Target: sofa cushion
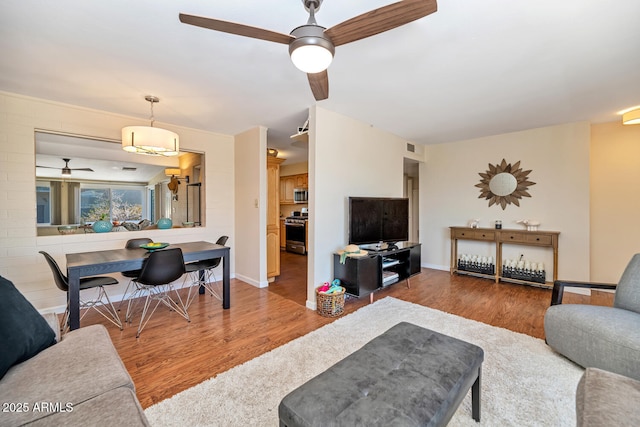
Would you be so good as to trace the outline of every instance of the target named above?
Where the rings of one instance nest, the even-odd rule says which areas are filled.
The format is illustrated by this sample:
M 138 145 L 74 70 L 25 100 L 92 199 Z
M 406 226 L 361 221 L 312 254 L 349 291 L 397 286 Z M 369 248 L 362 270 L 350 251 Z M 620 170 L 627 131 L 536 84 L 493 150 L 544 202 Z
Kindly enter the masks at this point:
M 18 291 L 12 282 L 0 276 L 0 339 L 3 349 L 0 353 L 0 379 L 14 365 L 29 359 L 55 343 L 55 333 L 44 318 L 40 315 L 33 305 Z
M 559 353 L 583 367 L 594 367 L 623 375 L 640 380 L 640 315 L 631 311 L 611 307 L 575 304 L 563 304 L 551 306 L 546 310 L 544 321 L 545 337 L 549 346 Z
M 638 284 L 640 281 L 640 254 L 635 254 L 630 261 L 624 271 L 617 285 L 614 300 L 614 307 L 640 313 L 640 292 L 638 292 Z
M 587 368 L 578 385 L 576 395 L 577 427 L 616 426 L 640 426 L 640 410 L 638 406 L 640 399 L 640 382 L 624 376 L 595 368 Z
M 67 427 L 105 426 L 149 426 L 149 423 L 133 391 L 126 387 L 119 387 L 80 404 L 68 407 L 62 405 L 45 407 L 49 413 L 42 412 L 45 416 L 29 424 L 30 427 L 56 427 L 63 426 Z
M 109 336 L 106 328 L 102 325 L 92 325 L 68 332 L 60 342 L 26 361 L 12 367 L 0 381 L 0 402 L 61 402 L 75 406 L 121 386 L 134 389 L 133 383 Z M 1 426 L 5 420 L 10 425 L 21 425 L 42 417 L 44 413 L 30 412 L 2 414 Z

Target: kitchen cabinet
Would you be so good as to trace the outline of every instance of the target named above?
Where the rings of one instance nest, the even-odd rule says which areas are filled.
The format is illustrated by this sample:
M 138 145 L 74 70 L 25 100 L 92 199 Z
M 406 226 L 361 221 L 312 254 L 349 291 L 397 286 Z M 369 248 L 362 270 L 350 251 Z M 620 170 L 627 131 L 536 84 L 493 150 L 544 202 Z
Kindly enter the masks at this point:
M 286 248 L 286 228 L 284 224 L 286 219 L 282 218 L 280 220 L 280 246 L 281 250 L 285 250 Z
M 301 174 L 299 175 L 294 175 L 295 179 L 295 188 L 307 188 L 308 186 L 308 174 Z
M 280 180 L 280 204 L 284 205 L 289 204 L 295 204 L 294 199 L 294 188 L 308 188 L 308 173 L 303 174 L 299 174 L 281 177 Z
M 285 160 L 279 158 L 267 157 L 267 239 L 267 278 L 271 279 L 280 275 L 280 256 L 281 234 L 285 231 L 280 229 L 280 164 Z

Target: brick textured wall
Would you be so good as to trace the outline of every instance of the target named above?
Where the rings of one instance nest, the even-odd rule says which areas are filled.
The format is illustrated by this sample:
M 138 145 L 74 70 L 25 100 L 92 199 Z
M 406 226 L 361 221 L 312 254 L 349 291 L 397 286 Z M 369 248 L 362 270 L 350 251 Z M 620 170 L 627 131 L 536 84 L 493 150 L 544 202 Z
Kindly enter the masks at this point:
M 12 94 L 0 92 L 0 274 L 14 282 L 24 295 L 39 309 L 61 311 L 65 305 L 65 294 L 58 290 L 52 280 L 51 272 L 39 251 L 44 250 L 53 255 L 64 271 L 66 253 L 118 248 L 123 247 L 127 239 L 141 236 L 143 232 L 36 236 L 35 163 L 34 133 L 36 129 L 112 139 L 119 139 L 122 126 L 130 125 L 146 125 L 145 120 Z M 181 148 L 205 153 L 206 178 L 204 200 L 206 211 L 204 228 L 164 230 L 144 232 L 144 236 L 175 243 L 197 240 L 215 241 L 221 234 L 229 235 L 233 241 L 234 215 L 234 137 L 162 124 L 165 128 L 175 131 L 181 136 Z M 117 274 L 113 275 L 121 281 L 119 286 L 109 292 L 117 297 L 124 291 L 127 281 Z M 220 181 L 229 185 L 219 186 Z M 207 156 L 207 151 L 216 154 Z

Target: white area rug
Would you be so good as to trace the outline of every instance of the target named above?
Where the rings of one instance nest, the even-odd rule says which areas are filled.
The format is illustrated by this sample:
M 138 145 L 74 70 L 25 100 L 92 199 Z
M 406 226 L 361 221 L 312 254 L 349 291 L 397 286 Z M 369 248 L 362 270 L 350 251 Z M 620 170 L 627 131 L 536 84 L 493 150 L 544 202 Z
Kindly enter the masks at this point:
M 449 426 L 575 426 L 575 391 L 583 369 L 556 354 L 541 340 L 393 298 L 386 297 L 334 322 L 148 408 L 145 412 L 151 424 L 157 426 L 278 426 L 277 408 L 281 399 L 291 391 L 359 348 L 400 321 L 405 321 L 476 344 L 485 350 L 482 374 L 481 424 L 475 423 L 471 417 L 471 401 L 469 393 L 450 422 Z

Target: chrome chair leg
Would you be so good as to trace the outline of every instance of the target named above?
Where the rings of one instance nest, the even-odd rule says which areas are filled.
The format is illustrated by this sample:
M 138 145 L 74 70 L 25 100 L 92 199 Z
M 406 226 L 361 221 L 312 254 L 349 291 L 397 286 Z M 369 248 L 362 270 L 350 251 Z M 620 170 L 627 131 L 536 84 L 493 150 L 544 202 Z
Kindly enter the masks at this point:
M 183 317 L 190 323 L 190 319 L 181 299 L 179 304 L 171 298 L 170 293 L 176 290 L 170 285 L 159 285 L 157 286 L 145 286 L 142 290 L 148 292 L 145 302 L 136 336 L 137 339 L 140 335 L 140 334 L 158 307 L 161 302 L 170 309 Z M 157 301 L 150 314 L 147 314 L 152 300 Z
M 130 295 L 128 299 L 127 306 L 127 311 L 125 317 L 125 322 L 130 323 L 131 325 L 132 321 L 133 313 L 134 309 L 138 302 L 138 298 L 142 297 L 144 289 L 137 284 L 136 283 L 136 288 Z
M 203 278 L 200 277 L 200 270 L 188 273 L 185 278 L 185 282 L 191 277 L 191 282 L 189 286 L 189 291 L 187 296 L 185 305 L 187 309 L 199 293 L 199 287 L 202 286 L 207 293 L 221 301 L 222 301 L 222 291 L 221 286 L 217 281 L 213 269 L 205 269 Z M 210 281 L 212 277 L 214 281 Z M 183 283 L 183 289 L 184 287 L 184 281 Z
M 115 325 L 121 330 L 123 330 L 123 326 L 117 311 L 111 301 L 103 287 L 99 287 L 98 296 L 96 299 L 88 301 L 81 302 L 81 305 L 90 309 L 93 308 L 105 318 Z M 106 300 L 106 304 L 104 303 L 103 298 Z

